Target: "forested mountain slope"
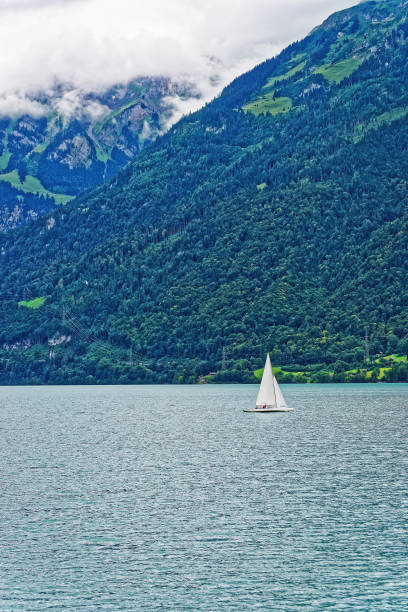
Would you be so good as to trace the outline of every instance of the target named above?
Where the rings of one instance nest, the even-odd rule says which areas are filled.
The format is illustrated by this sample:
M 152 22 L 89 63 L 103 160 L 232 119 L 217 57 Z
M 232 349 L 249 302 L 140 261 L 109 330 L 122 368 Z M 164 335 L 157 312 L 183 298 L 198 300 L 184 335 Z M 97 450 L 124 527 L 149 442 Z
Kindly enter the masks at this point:
M 365 335 L 372 353 L 407 351 L 408 144 L 408 9 L 403 1 L 384 2 L 368 2 L 334 15 L 307 37 L 233 82 L 213 103 L 185 118 L 145 150 L 110 183 L 83 195 L 57 213 L 1 237 L 0 333 L 1 382 L 138 382 L 188 380 L 222 367 L 246 373 L 261 365 L 267 349 L 276 364 L 330 364 L 339 359 L 352 366 L 363 364 Z

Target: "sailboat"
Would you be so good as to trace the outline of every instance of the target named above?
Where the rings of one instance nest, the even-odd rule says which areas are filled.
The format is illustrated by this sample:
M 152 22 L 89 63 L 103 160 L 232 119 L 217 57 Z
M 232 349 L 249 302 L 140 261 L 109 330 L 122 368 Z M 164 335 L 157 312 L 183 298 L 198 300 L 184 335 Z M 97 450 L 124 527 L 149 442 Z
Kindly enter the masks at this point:
M 265 366 L 259 391 L 257 398 L 255 409 L 244 409 L 244 412 L 259 413 L 282 412 L 288 412 L 294 410 L 288 407 L 283 396 L 273 372 L 270 359 L 269 352 L 266 358 Z

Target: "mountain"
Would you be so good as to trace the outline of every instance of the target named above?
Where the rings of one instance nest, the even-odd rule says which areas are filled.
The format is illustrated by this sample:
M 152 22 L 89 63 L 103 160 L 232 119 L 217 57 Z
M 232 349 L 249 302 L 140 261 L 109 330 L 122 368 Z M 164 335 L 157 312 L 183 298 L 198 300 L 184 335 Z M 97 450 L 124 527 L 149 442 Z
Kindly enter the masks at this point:
M 234 81 L 211 104 L 182 120 L 145 149 L 110 182 L 82 195 L 56 212 L 1 237 L 0 309 L 1 382 L 65 383 L 194 381 L 211 371 L 228 370 L 229 380 L 252 381 L 254 368 L 261 368 L 266 350 L 270 350 L 273 363 L 292 367 L 359 369 L 368 355 L 406 352 L 408 345 L 408 290 L 407 279 L 408 217 L 408 8 L 404 1 L 366 2 L 332 16 L 308 36 Z
M 172 114 L 170 99 L 175 96 L 187 98 L 194 96 L 191 87 L 173 82 L 167 78 L 138 78 L 125 85 L 117 85 L 106 91 L 86 94 L 67 85 L 57 84 L 53 91 L 33 96 L 28 100 L 34 112 L 17 117 L 5 117 L 0 119 L 0 231 L 4 231 L 55 209 L 58 205 L 67 203 L 82 191 L 94 187 L 111 178 L 163 130 Z

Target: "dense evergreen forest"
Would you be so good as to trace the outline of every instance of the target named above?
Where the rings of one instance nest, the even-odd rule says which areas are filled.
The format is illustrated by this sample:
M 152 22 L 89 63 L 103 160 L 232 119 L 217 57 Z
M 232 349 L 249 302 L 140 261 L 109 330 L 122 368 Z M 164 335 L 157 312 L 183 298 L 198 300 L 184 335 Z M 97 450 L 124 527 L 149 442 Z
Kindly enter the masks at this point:
M 408 348 L 408 261 L 408 8 L 399 0 L 367 2 L 332 16 L 309 36 L 232 82 L 216 100 L 184 119 L 146 149 L 111 182 L 82 195 L 62 209 L 0 238 L 0 383 L 108 383 L 195 382 L 207 375 L 206 380 L 253 382 L 268 349 L 286 381 L 408 380 L 407 358 L 395 357 L 393 367 L 383 356 L 406 355 Z

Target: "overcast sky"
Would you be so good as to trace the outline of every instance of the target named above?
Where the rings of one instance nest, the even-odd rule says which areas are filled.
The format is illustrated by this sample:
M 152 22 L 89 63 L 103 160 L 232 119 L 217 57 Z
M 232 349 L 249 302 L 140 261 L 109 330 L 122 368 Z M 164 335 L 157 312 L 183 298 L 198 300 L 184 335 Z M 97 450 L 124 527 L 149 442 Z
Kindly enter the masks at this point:
M 69 82 L 76 93 L 103 89 L 113 84 L 123 82 L 140 75 L 163 75 L 178 79 L 190 79 L 198 85 L 206 99 L 213 97 L 230 80 L 264 59 L 272 56 L 291 42 L 303 37 L 332 12 L 352 6 L 358 0 L 56 0 L 0 0 L 0 114 L 17 114 L 25 110 L 41 113 L 41 107 L 27 103 L 26 95 L 37 91 L 50 89 L 56 81 Z M 214 86 L 213 78 L 216 73 L 220 77 Z M 78 95 L 70 94 L 77 104 Z

